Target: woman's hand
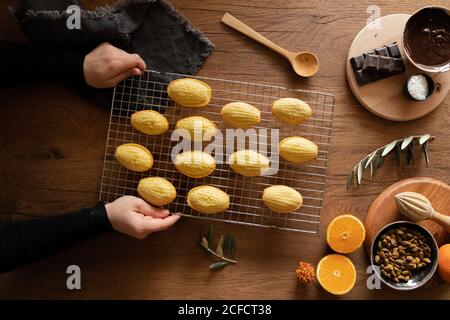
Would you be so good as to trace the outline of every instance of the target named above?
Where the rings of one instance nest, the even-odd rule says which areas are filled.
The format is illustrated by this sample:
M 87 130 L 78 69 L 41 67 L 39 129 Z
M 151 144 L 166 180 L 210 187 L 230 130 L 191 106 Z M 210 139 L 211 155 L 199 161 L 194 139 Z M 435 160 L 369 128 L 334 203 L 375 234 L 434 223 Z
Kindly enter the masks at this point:
M 142 58 L 137 54 L 130 54 L 105 42 L 86 55 L 83 66 L 84 77 L 87 84 L 95 88 L 104 88 L 113 87 L 123 80 L 131 76 L 140 76 L 146 68 L 146 65 Z
M 124 196 L 111 203 L 105 205 L 109 221 L 115 230 L 139 239 L 143 239 L 151 233 L 164 230 L 170 227 L 177 222 L 180 217 L 180 214 L 169 215 L 169 211 L 152 206 L 143 200 L 133 196 Z

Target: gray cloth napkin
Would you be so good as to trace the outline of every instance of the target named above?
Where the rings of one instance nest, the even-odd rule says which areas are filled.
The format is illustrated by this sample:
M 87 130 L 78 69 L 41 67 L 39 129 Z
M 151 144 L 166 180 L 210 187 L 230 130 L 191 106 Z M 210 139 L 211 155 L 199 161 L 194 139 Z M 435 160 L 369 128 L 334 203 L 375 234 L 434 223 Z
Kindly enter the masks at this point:
M 120 1 L 113 5 L 100 7 L 92 11 L 81 9 L 81 28 L 70 30 L 66 24 L 68 17 L 72 14 L 65 11 L 69 5 L 80 5 L 77 0 L 25 0 L 19 6 L 9 9 L 20 24 L 31 43 L 36 46 L 48 46 L 58 48 L 91 49 L 103 41 L 108 41 L 125 50 L 138 53 L 144 60 L 149 68 L 163 72 L 171 72 L 187 74 L 195 74 L 206 58 L 210 55 L 214 48 L 212 42 L 193 26 L 165 0 L 134 0 Z

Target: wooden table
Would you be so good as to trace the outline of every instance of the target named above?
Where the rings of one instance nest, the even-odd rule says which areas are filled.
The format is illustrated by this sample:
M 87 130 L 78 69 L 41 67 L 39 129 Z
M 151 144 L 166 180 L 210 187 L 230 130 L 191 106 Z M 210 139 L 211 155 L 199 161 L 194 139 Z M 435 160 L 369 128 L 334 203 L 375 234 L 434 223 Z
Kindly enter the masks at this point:
M 248 0 L 212 1 L 174 0 L 172 4 L 217 45 L 215 50 L 198 75 L 325 91 L 336 96 L 336 111 L 325 198 L 319 234 L 315 235 L 248 227 L 222 223 L 217 225 L 218 232 L 235 234 L 238 243 L 237 264 L 215 273 L 207 269 L 212 259 L 196 245 L 200 228 L 209 224 L 186 218 L 168 231 L 152 235 L 141 241 L 113 232 L 80 243 L 44 260 L 0 277 L 0 298 L 25 298 L 186 299 L 334 299 L 316 284 L 305 288 L 296 282 L 295 270 L 300 260 L 315 263 L 330 251 L 326 246 L 324 231 L 329 221 L 340 213 L 352 213 L 363 219 L 371 202 L 384 188 L 401 179 L 419 175 L 450 181 L 449 158 L 450 97 L 439 108 L 425 118 L 405 123 L 390 122 L 376 117 L 360 106 L 350 92 L 346 81 L 344 63 L 350 43 L 369 17 L 366 11 L 372 1 L 322 1 Z M 56 84 L 0 89 L 0 220 L 7 221 L 70 212 L 97 203 L 109 113 L 109 109 L 94 107 L 64 86 Z M 428 132 L 438 137 L 430 146 L 432 166 L 428 168 L 419 160 L 417 166 L 398 169 L 393 159 L 389 159 L 373 179 L 355 191 L 346 191 L 346 176 L 356 162 L 377 147 L 400 137 Z M 285 60 L 220 23 L 220 19 L 226 10 L 272 40 L 292 51 L 308 49 L 316 53 L 321 61 L 321 71 L 312 79 L 302 79 L 294 74 Z M 358 270 L 357 286 L 343 298 L 356 299 L 450 299 L 449 286 L 442 284 L 408 293 L 389 290 L 368 290 L 366 286 L 368 258 L 361 249 L 350 255 Z M 425 5 L 427 1 L 410 1 L 399 4 L 389 1 L 378 1 L 382 15 L 397 13 L 410 13 Z M 0 37 L 10 39 L 24 39 L 2 4 L 0 15 Z M 66 266 L 78 264 L 82 270 L 82 291 L 66 290 Z M 446 1 L 440 0 L 435 3 L 445 5 Z M 17 1 L 4 1 L 9 4 Z

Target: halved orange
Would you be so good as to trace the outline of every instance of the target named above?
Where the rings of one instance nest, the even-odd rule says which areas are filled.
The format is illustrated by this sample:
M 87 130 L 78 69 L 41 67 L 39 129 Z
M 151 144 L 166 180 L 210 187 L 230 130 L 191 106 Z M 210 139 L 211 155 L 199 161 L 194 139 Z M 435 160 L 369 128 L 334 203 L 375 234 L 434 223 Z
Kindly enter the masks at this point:
M 316 277 L 321 286 L 327 291 L 335 295 L 342 295 L 347 293 L 354 287 L 356 280 L 356 270 L 354 265 L 350 259 L 343 255 L 337 254 L 331 254 L 322 258 L 319 263 L 316 270 Z
M 334 251 L 338 253 L 347 254 L 352 252 L 359 248 L 362 244 L 365 238 L 365 229 L 363 224 L 358 218 L 354 216 L 349 214 L 345 214 L 337 217 L 332 220 L 328 226 L 327 230 L 326 239 L 328 244 Z

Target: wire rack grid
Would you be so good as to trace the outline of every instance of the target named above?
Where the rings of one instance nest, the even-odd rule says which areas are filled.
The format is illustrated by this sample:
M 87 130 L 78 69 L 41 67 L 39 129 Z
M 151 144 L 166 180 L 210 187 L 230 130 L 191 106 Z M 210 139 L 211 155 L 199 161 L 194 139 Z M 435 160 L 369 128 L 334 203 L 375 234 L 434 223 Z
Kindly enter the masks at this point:
M 101 184 L 100 201 L 110 202 L 123 195 L 137 195 L 136 187 L 140 179 L 149 176 L 159 176 L 168 179 L 177 189 L 177 198 L 166 207 L 172 212 L 180 212 L 185 216 L 216 221 L 221 221 L 254 226 L 271 227 L 286 230 L 316 233 L 319 225 L 325 186 L 325 179 L 334 112 L 334 98 L 331 94 L 302 90 L 289 90 L 282 87 L 203 77 L 191 76 L 209 84 L 213 91 L 211 102 L 208 106 L 200 108 L 191 108 L 178 105 L 166 95 L 167 84 L 172 80 L 187 76 L 182 74 L 162 73 L 148 70 L 140 77 L 131 77 L 116 86 L 113 97 Z M 271 130 L 278 129 L 279 140 L 291 136 L 302 136 L 316 143 L 320 149 L 318 159 L 310 163 L 297 165 L 280 159 L 277 164 L 279 168 L 277 174 L 257 177 L 244 177 L 234 172 L 226 162 L 218 163 L 216 169 L 211 175 L 201 179 L 190 178 L 178 172 L 171 159 L 171 150 L 179 141 L 171 141 L 171 132 L 179 119 L 195 115 L 201 115 L 212 120 L 225 136 L 226 125 L 222 123 L 220 112 L 222 105 L 233 101 L 243 101 L 253 105 L 261 110 L 261 123 L 254 128 L 259 140 L 259 147 L 266 147 L 270 153 L 272 144 L 278 145 L 278 141 L 271 141 Z M 229 209 L 222 213 L 213 215 L 207 215 L 196 212 L 186 204 L 187 192 L 192 188 L 200 185 L 210 185 L 218 187 L 229 194 L 231 201 Z M 263 205 L 261 197 L 263 191 L 266 187 L 279 184 L 290 186 L 302 194 L 304 201 L 302 206 L 294 212 L 286 214 L 274 213 Z M 121 166 L 114 158 L 115 149 L 123 143 L 136 143 L 146 146 L 154 156 L 154 164 L 150 172 L 140 173 L 132 172 Z M 313 116 L 303 125 L 287 125 L 274 118 L 271 112 L 272 101 L 284 97 L 298 98 L 308 103 L 313 110 Z M 151 136 L 141 134 L 130 125 L 130 115 L 145 108 L 161 112 L 168 120 L 171 129 L 163 135 Z M 245 140 L 245 147 L 249 146 L 251 138 Z

